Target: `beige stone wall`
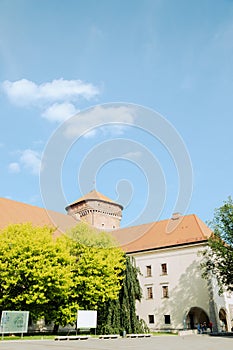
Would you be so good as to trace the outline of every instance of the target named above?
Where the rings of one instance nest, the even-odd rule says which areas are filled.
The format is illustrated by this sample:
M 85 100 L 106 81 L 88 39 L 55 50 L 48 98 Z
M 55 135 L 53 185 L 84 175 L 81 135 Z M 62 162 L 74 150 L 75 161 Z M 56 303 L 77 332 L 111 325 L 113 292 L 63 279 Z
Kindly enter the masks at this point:
M 184 326 L 184 319 L 188 312 L 193 307 L 197 307 L 203 309 L 209 316 L 209 295 L 206 281 L 201 277 L 200 262 L 200 258 L 197 252 L 203 247 L 199 246 L 186 246 L 167 249 L 150 252 L 142 252 L 134 255 L 136 263 L 142 273 L 139 277 L 143 293 L 142 301 L 137 303 L 137 313 L 140 318 L 144 319 L 151 330 L 166 329 L 182 329 Z M 163 298 L 163 286 L 168 286 L 168 298 Z M 153 298 L 148 299 L 147 291 L 148 287 L 152 287 Z M 170 315 L 171 320 L 171 324 L 165 324 L 165 320 L 164 315 Z M 167 274 L 163 274 L 161 265 L 167 263 Z M 147 266 L 151 266 L 151 276 L 147 276 Z M 149 323 L 149 315 L 154 315 L 154 323 Z

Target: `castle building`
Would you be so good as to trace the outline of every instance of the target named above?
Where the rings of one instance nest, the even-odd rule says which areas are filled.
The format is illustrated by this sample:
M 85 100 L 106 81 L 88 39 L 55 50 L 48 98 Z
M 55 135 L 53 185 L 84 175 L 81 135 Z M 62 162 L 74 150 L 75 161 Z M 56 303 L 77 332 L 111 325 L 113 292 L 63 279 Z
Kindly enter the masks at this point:
M 230 330 L 232 326 L 233 310 L 233 296 L 227 293 L 219 297 L 216 281 L 212 278 L 208 281 L 202 278 L 202 272 L 200 265 L 202 257 L 200 252 L 206 248 L 211 231 L 195 214 L 183 216 L 177 214 L 170 219 L 137 226 L 120 229 L 112 233 L 119 242 L 122 248 L 128 255 L 133 256 L 140 271 L 139 279 L 143 295 L 142 300 L 136 304 L 138 316 L 144 320 L 152 331 L 164 330 L 170 331 L 187 329 L 191 331 L 197 328 L 197 323 L 213 322 L 215 331 L 220 330 L 224 323 L 224 330 Z
M 200 251 L 207 248 L 207 242 L 212 231 L 194 214 L 182 216 L 179 212 L 169 219 L 131 227 L 120 228 L 123 206 L 94 190 L 66 207 L 67 215 L 7 199 L 0 198 L 0 229 L 11 223 L 21 223 L 29 221 L 36 225 L 51 225 L 56 227 L 55 235 L 59 235 L 74 226 L 80 221 L 84 221 L 98 229 L 110 231 L 124 251 L 135 259 L 136 264 L 140 271 L 139 278 L 143 296 L 141 301 L 136 303 L 138 318 L 145 320 L 151 331 L 166 330 L 164 331 L 195 330 L 198 323 L 213 321 L 214 330 L 231 330 L 233 317 L 233 295 L 227 292 L 219 297 L 217 284 L 214 278 L 207 281 L 202 278 L 202 272 L 200 266 L 201 258 Z
M 122 216 L 122 212 L 123 208 L 120 204 L 114 202 L 110 199 L 95 190 L 94 190 L 79 199 L 74 202 L 70 204 L 65 208 L 68 214 L 72 216 L 77 220 L 85 221 L 89 224 L 98 229 L 109 230 L 120 228 L 120 224 Z

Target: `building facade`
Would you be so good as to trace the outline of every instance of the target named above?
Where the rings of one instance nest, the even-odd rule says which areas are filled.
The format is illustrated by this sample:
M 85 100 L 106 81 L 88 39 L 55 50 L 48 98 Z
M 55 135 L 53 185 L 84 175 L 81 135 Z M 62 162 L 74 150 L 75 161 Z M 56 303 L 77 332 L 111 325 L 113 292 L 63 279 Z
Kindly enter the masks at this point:
M 8 199 L 0 198 L 0 229 L 11 223 L 30 222 L 37 225 L 51 225 L 56 227 L 55 235 L 59 235 L 74 226 L 81 220 L 86 222 L 98 229 L 110 231 L 124 251 L 135 259 L 136 264 L 140 271 L 139 278 L 143 296 L 136 306 L 138 317 L 146 322 L 151 331 L 157 331 L 161 330 L 172 331 L 187 329 L 197 329 L 197 323 L 212 322 L 215 330 L 222 330 L 231 331 L 233 324 L 233 297 L 231 293 L 218 294 L 217 282 L 212 277 L 208 281 L 203 279 L 200 264 L 202 257 L 200 252 L 207 247 L 207 241 L 211 233 L 210 229 L 194 214 L 183 216 L 177 213 L 171 219 L 125 228 L 120 228 L 123 207 L 119 204 L 104 196 L 96 191 L 92 191 L 66 207 L 68 215 L 54 212 Z
M 139 278 L 143 296 L 141 301 L 137 303 L 137 311 L 138 317 L 143 319 L 152 331 L 164 330 L 168 331 L 191 330 L 197 329 L 197 325 L 206 322 L 207 326 L 211 320 L 214 331 L 231 331 L 233 324 L 233 297 L 231 293 L 218 294 L 219 289 L 217 283 L 212 276 L 208 281 L 202 277 L 202 270 L 200 265 L 202 258 L 201 251 L 207 248 L 207 240 L 211 233 L 210 229 L 195 215 L 182 216 L 177 214 L 171 219 L 119 230 L 113 233 L 116 237 L 127 254 L 133 256 L 140 271 Z

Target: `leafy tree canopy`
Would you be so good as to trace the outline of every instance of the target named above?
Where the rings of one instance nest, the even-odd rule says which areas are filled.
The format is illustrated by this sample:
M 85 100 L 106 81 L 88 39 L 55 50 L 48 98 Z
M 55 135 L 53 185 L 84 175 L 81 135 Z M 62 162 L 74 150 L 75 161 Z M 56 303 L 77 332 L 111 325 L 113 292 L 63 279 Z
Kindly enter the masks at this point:
M 214 217 L 212 221 L 209 224 L 213 231 L 213 233 L 209 239 L 208 242 L 209 249 L 205 250 L 203 255 L 205 259 L 202 265 L 204 273 L 204 277 L 208 276 L 211 271 L 215 277 L 216 276 L 220 286 L 220 291 L 226 290 L 233 291 L 233 202 L 230 196 L 227 201 L 225 201 L 223 205 L 215 210 Z
M 67 233 L 68 237 L 72 239 L 77 245 L 82 246 L 100 248 L 104 248 L 117 247 L 117 243 L 112 236 L 108 233 L 103 231 L 99 231 L 86 223 L 82 222 L 80 222 L 73 228 L 69 231 Z
M 110 234 L 103 232 L 98 232 L 86 224 L 80 223 L 66 235 L 54 240 L 53 235 L 54 230 L 49 227 L 35 227 L 31 223 L 10 225 L 0 232 L 0 310 L 28 310 L 34 321 L 44 316 L 47 322 L 53 321 L 55 325 L 54 329 L 58 329 L 59 324 L 63 325 L 75 322 L 77 309 L 92 309 L 103 310 L 102 306 L 114 301 L 113 308 L 123 305 L 123 312 L 119 314 L 115 313 L 116 317 L 120 317 L 125 321 L 119 323 L 121 328 L 130 321 L 130 326 L 136 322 L 135 307 L 135 299 L 140 298 L 140 288 L 136 276 L 136 269 L 130 265 L 123 252 L 117 245 Z
M 0 232 L 0 310 L 29 310 L 31 317 L 35 320 L 44 316 L 49 321 L 54 321 L 55 323 L 66 324 L 74 321 L 73 317 L 74 309 L 77 310 L 77 304 L 70 300 L 73 283 L 71 268 L 75 260 L 70 255 L 67 238 L 63 237 L 60 239 L 54 240 L 52 236 L 54 230 L 48 227 L 34 227 L 31 223 L 10 225 Z
M 112 300 L 117 299 L 121 286 L 122 272 L 125 267 L 125 258 L 122 250 L 117 247 L 111 235 L 105 232 L 100 232 L 92 228 L 88 225 L 84 223 L 80 223 L 67 234 L 71 239 L 71 253 L 76 259 L 76 263 L 74 267 L 74 278 L 75 290 L 74 294 L 77 302 L 82 309 L 96 309 L 103 303 L 108 300 Z

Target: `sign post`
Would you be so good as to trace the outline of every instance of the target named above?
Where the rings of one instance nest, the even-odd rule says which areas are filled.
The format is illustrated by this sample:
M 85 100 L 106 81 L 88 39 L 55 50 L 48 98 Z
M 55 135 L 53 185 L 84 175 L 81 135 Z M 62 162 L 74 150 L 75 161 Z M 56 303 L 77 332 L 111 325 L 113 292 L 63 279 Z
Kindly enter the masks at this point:
M 2 311 L 0 327 L 0 331 L 2 334 L 2 340 L 4 336 L 4 334 L 13 333 L 20 333 L 23 338 L 23 333 L 27 333 L 28 329 L 28 327 L 29 311 Z
M 85 329 L 85 328 L 89 329 L 94 328 L 96 331 L 97 323 L 97 311 L 95 310 L 78 310 L 77 319 L 77 329 L 81 329 L 81 328 Z

